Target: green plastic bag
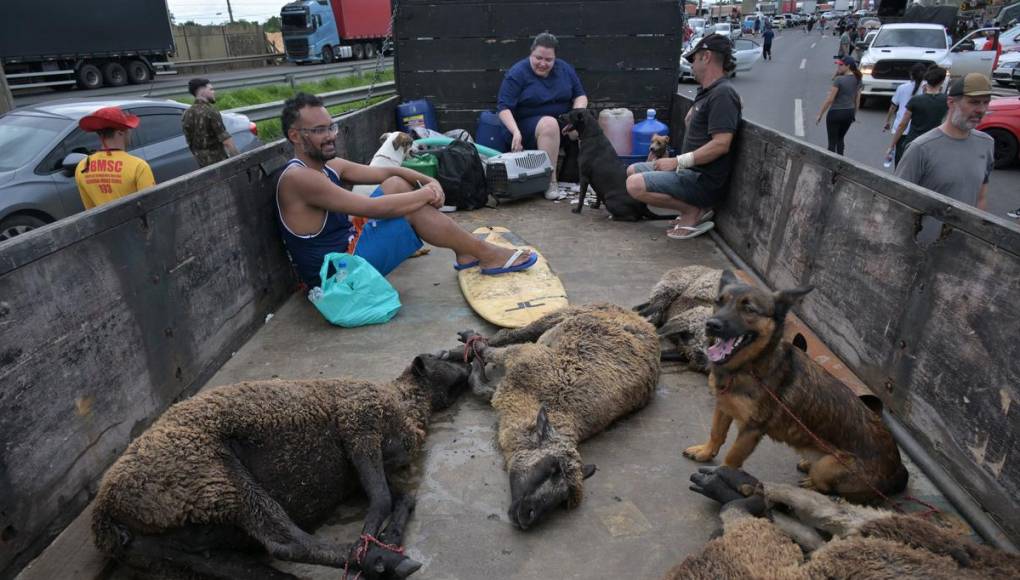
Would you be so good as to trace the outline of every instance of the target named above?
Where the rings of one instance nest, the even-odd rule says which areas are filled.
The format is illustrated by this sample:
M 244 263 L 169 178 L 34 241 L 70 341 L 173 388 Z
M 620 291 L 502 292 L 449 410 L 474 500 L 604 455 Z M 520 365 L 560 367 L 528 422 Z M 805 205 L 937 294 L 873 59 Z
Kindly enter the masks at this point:
M 332 324 L 344 327 L 355 327 L 388 322 L 398 312 L 401 306 L 398 293 L 378 271 L 363 258 L 345 253 L 330 253 L 325 256 L 320 272 L 321 287 L 312 289 L 309 293 L 309 299 L 326 319 Z M 336 271 L 332 276 L 327 277 L 331 263 Z

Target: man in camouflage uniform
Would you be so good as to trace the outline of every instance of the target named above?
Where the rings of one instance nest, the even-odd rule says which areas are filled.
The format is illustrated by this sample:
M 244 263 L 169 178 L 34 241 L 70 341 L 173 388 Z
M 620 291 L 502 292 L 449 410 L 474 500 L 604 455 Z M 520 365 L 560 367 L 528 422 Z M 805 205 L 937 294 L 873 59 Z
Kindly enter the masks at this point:
M 190 150 L 201 168 L 239 154 L 230 133 L 225 129 L 221 115 L 213 105 L 215 101 L 215 92 L 210 81 L 202 77 L 189 80 L 189 91 L 195 98 L 194 104 L 184 113 L 182 120 L 184 134 Z

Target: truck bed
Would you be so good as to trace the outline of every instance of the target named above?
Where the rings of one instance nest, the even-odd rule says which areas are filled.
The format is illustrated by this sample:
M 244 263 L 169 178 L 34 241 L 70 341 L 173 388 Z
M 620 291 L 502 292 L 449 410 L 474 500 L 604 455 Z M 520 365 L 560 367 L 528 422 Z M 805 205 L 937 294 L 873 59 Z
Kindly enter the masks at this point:
M 657 578 L 689 554 L 697 553 L 719 525 L 717 505 L 687 489 L 688 478 L 700 465 L 681 456 L 680 450 L 707 437 L 713 403 L 704 375 L 685 371 L 675 363 L 664 363 L 657 392 L 651 404 L 580 446 L 583 458 L 600 469 L 585 485 L 585 499 L 576 510 L 553 512 L 544 523 L 525 533 L 514 529 L 505 515 L 509 504 L 508 480 L 494 443 L 496 418 L 492 409 L 466 395 L 450 409 L 433 418 L 424 454 L 403 480 L 417 489 L 418 502 L 405 539 L 409 555 L 426 564 L 413 578 L 473 579 L 594 578 Z M 390 380 L 418 354 L 456 344 L 456 332 L 470 327 L 487 334 L 496 330 L 474 315 L 461 296 L 448 250 L 433 249 L 429 255 L 407 261 L 389 276 L 405 306 L 389 324 L 346 330 L 328 325 L 301 294 L 294 294 L 206 384 L 213 386 L 245 380 L 316 378 L 346 375 L 381 381 Z M 666 222 L 622 223 L 607 220 L 605 210 L 586 210 L 580 217 L 569 212 L 570 204 L 537 199 L 453 216 L 467 229 L 489 224 L 507 226 L 542 251 L 563 281 L 572 304 L 606 301 L 628 306 L 642 302 L 663 271 L 688 264 L 733 267 L 710 236 L 682 242 L 665 239 Z M 92 546 L 87 511 L 18 578 L 130 578 L 125 570 L 103 571 L 103 561 Z M 765 440 L 745 468 L 763 480 L 790 483 L 798 481 L 793 450 Z M 345 505 L 317 534 L 342 543 L 356 539 L 367 503 L 362 500 Z M 952 511 L 921 472 L 910 463 L 911 480 L 908 493 Z M 337 569 L 278 563 L 279 567 L 302 578 L 332 580 L 340 577 Z

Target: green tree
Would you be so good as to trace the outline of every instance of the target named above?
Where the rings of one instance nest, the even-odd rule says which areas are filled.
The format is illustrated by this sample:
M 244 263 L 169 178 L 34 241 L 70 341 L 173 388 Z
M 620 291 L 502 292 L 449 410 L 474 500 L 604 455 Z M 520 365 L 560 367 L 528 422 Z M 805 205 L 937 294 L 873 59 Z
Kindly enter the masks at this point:
M 265 32 L 281 32 L 281 21 L 279 16 L 275 15 L 266 20 L 263 26 Z

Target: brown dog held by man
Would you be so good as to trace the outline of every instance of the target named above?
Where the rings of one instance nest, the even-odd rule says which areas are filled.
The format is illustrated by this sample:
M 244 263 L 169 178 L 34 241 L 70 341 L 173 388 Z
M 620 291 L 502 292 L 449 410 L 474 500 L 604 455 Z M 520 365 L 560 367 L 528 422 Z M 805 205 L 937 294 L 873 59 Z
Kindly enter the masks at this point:
M 721 276 L 715 308 L 706 325 L 710 368 L 709 383 L 717 397 L 709 441 L 686 449 L 683 455 L 703 463 L 716 457 L 734 420 L 738 426 L 737 438 L 725 456 L 723 465 L 740 469 L 764 435 L 795 448 L 804 459 L 796 467 L 807 474 L 800 485 L 823 493 L 836 494 L 856 503 L 869 503 L 905 489 L 908 476 L 891 433 L 878 416 L 854 394 L 798 348 L 781 340 L 785 318 L 790 309 L 813 288 L 798 288 L 771 293 L 742 283 L 728 270 Z
M 670 140 L 669 136 L 661 136 L 656 134 L 651 137 L 651 141 L 649 147 L 649 153 L 646 162 L 653 162 L 666 156 Z

